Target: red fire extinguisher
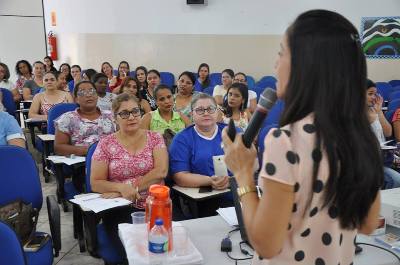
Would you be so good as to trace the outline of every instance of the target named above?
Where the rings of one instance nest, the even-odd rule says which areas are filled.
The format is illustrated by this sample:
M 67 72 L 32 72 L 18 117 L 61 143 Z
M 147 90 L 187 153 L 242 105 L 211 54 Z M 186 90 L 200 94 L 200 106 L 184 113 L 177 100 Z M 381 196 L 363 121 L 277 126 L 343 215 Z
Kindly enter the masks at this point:
M 48 34 L 48 56 L 49 56 L 53 59 L 51 60 L 56 60 L 58 59 L 57 46 L 57 39 L 54 33 L 55 32 L 50 31 Z

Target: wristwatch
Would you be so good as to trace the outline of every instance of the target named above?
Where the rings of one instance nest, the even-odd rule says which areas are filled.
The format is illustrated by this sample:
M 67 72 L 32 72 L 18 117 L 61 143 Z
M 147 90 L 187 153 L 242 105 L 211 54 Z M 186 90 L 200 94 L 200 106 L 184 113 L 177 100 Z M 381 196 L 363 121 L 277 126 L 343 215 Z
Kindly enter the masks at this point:
M 242 187 L 238 187 L 237 189 L 237 193 L 240 200 L 241 198 L 241 197 L 248 193 L 253 192 L 257 192 L 257 188 L 254 186 L 244 186 Z

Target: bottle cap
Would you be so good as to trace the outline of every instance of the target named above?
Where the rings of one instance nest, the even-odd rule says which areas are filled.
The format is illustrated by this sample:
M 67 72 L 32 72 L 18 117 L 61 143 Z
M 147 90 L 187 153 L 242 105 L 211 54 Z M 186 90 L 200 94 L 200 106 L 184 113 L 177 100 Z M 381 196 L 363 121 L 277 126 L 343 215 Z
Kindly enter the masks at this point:
M 149 192 L 151 196 L 153 196 L 158 199 L 165 199 L 169 198 L 169 190 L 170 190 L 167 186 L 155 184 L 149 187 Z
M 155 222 L 155 224 L 159 226 L 163 225 L 163 219 L 159 218 L 157 218 Z

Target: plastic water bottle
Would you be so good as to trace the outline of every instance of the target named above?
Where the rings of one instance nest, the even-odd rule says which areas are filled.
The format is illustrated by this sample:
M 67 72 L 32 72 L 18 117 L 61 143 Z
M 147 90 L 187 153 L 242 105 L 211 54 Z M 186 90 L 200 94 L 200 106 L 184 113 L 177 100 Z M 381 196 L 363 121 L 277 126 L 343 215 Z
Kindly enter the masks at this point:
M 163 265 L 167 258 L 168 248 L 168 233 L 166 229 L 164 228 L 163 223 L 163 219 L 159 218 L 155 220 L 155 224 L 151 230 L 148 236 L 149 241 L 148 245 L 149 249 L 149 260 L 151 265 Z

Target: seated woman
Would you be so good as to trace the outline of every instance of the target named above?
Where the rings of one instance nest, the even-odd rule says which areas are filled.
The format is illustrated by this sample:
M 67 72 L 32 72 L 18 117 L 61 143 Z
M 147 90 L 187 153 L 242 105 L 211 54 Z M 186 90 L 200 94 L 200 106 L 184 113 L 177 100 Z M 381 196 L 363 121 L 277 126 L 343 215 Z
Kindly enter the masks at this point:
M 250 113 L 253 113 L 255 111 L 257 104 L 257 94 L 255 91 L 248 89 L 248 97 L 247 108 L 249 109 Z M 247 77 L 244 73 L 240 72 L 239 72 L 235 74 L 233 81 L 233 83 L 242 83 L 246 85 L 248 88 Z
M 31 118 L 39 119 L 43 120 L 47 120 L 47 116 L 50 109 L 57 104 L 62 103 L 72 103 L 73 101 L 72 97 L 71 97 L 70 93 L 63 91 L 59 90 L 57 80 L 58 74 L 55 72 L 47 72 L 43 78 L 44 92 L 41 92 L 35 95 L 33 99 L 32 104 L 29 110 L 28 117 Z
M 151 107 L 147 101 L 143 99 L 139 89 L 139 81 L 136 79 L 131 77 L 127 77 L 124 81 L 121 86 L 120 94 L 125 93 L 127 93 L 131 95 L 136 96 L 139 102 L 139 107 L 141 111 L 142 116 L 147 113 L 151 111 Z
M 221 147 L 221 135 L 223 128 L 227 125 L 217 123 L 217 105 L 214 98 L 204 93 L 200 93 L 193 98 L 191 105 L 194 125 L 190 126 L 175 136 L 169 149 L 170 161 L 170 172 L 177 185 L 185 187 L 213 186 L 211 188 L 220 190 L 225 189 L 229 186 L 228 176 L 216 176 L 213 164 L 213 157 L 216 156 L 224 155 L 224 151 Z M 225 196 L 211 200 L 207 200 L 203 205 L 199 204 L 199 212 L 200 216 L 205 216 L 215 214 L 215 210 L 219 207 L 231 205 L 232 201 Z
M 57 70 L 54 66 L 54 64 L 52 58 L 49 56 L 45 56 L 43 60 L 43 62 L 45 66 L 45 72 L 50 72 L 48 71 L 56 72 Z
M 112 100 L 117 96 L 113 93 L 106 92 L 107 87 L 108 83 L 108 79 L 106 75 L 102 73 L 96 73 L 92 78 L 92 82 L 95 84 L 96 90 L 98 96 L 97 103 L 97 107 L 102 111 L 111 111 L 112 105 Z
M 23 91 L 24 83 L 29 80 L 32 80 L 33 76 L 32 75 L 32 67 L 30 63 L 25 60 L 21 60 L 17 62 L 15 67 L 15 71 L 18 77 L 16 81 L 15 87 L 12 91 L 14 99 L 15 102 L 22 100 Z
M 385 137 L 390 137 L 392 134 L 392 128 L 390 124 L 386 119 L 384 115 L 382 110 L 383 98 L 377 93 L 377 89 L 375 83 L 370 80 L 367 80 L 367 84 L 366 97 L 368 109 L 368 116 L 372 130 L 376 136 L 380 144 L 382 144 L 386 141 Z M 400 187 L 400 173 L 387 166 L 384 166 L 384 189 L 387 189 Z
M 234 73 L 233 70 L 229 69 L 225 69 L 222 73 L 222 85 L 217 85 L 214 87 L 213 96 L 215 98 L 218 105 L 221 106 L 223 105 L 223 99 L 228 89 L 231 85 L 234 77 Z
M 87 69 L 83 71 L 82 76 L 82 80 L 87 81 L 91 81 L 93 77 L 97 72 L 95 69 L 89 68 L 91 69 Z
M 75 85 L 79 83 L 82 79 L 81 73 L 82 71 L 80 66 L 78 65 L 72 65 L 71 68 L 71 75 L 73 79 L 70 81 L 68 83 L 69 90 L 72 92 L 74 89 Z
M 152 110 L 156 110 L 157 106 L 156 101 L 154 97 L 154 89 L 159 85 L 160 85 L 161 80 L 160 73 L 156 70 L 153 69 L 147 72 L 147 87 L 143 88 L 143 90 L 141 90 L 142 96 L 143 99 L 147 100 L 150 105 L 151 109 Z
M 126 61 L 122 61 L 119 63 L 118 70 L 118 74 L 117 76 L 113 76 L 110 82 L 109 83 L 109 89 L 110 89 L 112 93 L 119 93 L 119 91 L 121 87 L 121 85 L 125 78 L 129 75 L 130 67 L 128 62 Z
M 198 92 L 203 92 L 204 90 L 205 89 L 213 85 L 212 83 L 209 75 L 210 71 L 209 65 L 205 63 L 203 63 L 199 65 L 197 73 L 198 77 L 194 84 L 194 90 Z
M 59 72 L 58 74 L 57 81 L 58 85 L 57 86 L 59 90 L 70 93 L 70 91 L 68 87 L 68 83 L 67 78 L 68 75 L 64 72 Z
M 9 80 L 10 78 L 10 72 L 8 66 L 5 64 L 0 62 L 0 88 L 4 88 L 9 90 L 11 91 L 15 88 L 15 84 L 11 81 Z
M 166 129 L 171 129 L 175 133 L 180 131 L 190 124 L 189 118 L 184 115 L 177 112 L 173 111 L 173 96 L 170 88 L 166 85 L 160 85 L 155 88 L 154 93 L 155 100 L 158 107 L 157 109 L 144 115 L 141 125 L 141 128 L 148 130 L 155 131 L 163 134 Z
M 103 62 L 101 66 L 101 73 L 105 74 L 107 76 L 108 82 L 108 83 L 112 80 L 113 76 L 113 69 L 112 65 L 108 62 Z
M 227 92 L 227 100 L 224 104 L 225 113 L 222 118 L 224 123 L 227 124 L 229 123 L 230 119 L 233 119 L 235 126 L 243 130 L 243 131 L 247 128 L 251 115 L 247 108 L 248 98 L 248 89 L 246 85 L 241 83 L 233 83 Z
M 190 104 L 192 100 L 192 98 L 195 92 L 194 89 L 193 85 L 195 81 L 195 77 L 192 72 L 185 71 L 179 76 L 177 84 L 178 89 L 178 93 L 175 96 L 174 107 L 174 111 L 180 112 L 182 114 L 188 117 L 189 118 L 191 118 L 191 111 Z
M 143 66 L 138 66 L 135 70 L 135 76 L 137 80 L 138 80 L 140 85 L 139 84 L 138 88 L 140 91 L 146 89 L 148 85 L 147 84 L 147 68 Z
M 26 146 L 25 141 L 25 137 L 20 126 L 15 118 L 6 112 L 0 111 L 0 145 L 14 145 L 19 146 L 25 148 Z
M 73 78 L 71 74 L 71 66 L 67 63 L 62 63 L 59 68 L 59 72 L 62 73 L 64 73 L 66 77 L 66 81 L 67 83 L 73 80 Z
M 75 86 L 74 93 L 75 101 L 79 106 L 76 110 L 65 113 L 55 120 L 55 129 L 56 127 L 54 147 L 57 155 L 69 155 L 73 154 L 82 156 L 86 155 L 89 146 L 100 139 L 103 136 L 115 132 L 115 126 L 113 120 L 113 115 L 109 112 L 102 112 L 97 106 L 97 95 L 95 85 L 89 81 L 81 81 Z
M 32 80 L 28 80 L 24 83 L 23 88 L 23 99 L 26 100 L 32 100 L 34 94 L 38 92 L 43 86 L 43 77 L 45 73 L 45 67 L 43 63 L 39 61 L 38 61 L 33 64 L 33 72 L 34 76 Z
M 116 209 L 106 213 L 102 220 L 108 234 L 114 246 L 116 246 L 121 256 L 125 256 L 123 248 L 118 235 L 118 223 L 131 222 L 131 212 L 136 211 L 144 211 L 149 186 L 153 184 L 162 184 L 168 169 L 168 154 L 162 137 L 160 134 L 146 130 L 140 128 L 141 119 L 139 106 L 136 98 L 128 94 L 124 93 L 117 96 L 113 103 L 113 110 L 116 122 L 121 130 L 105 137 L 100 140 L 92 158 L 91 171 L 91 186 L 93 191 L 102 193 L 105 198 L 118 197 L 123 197 L 133 202 L 133 207 L 127 207 Z

